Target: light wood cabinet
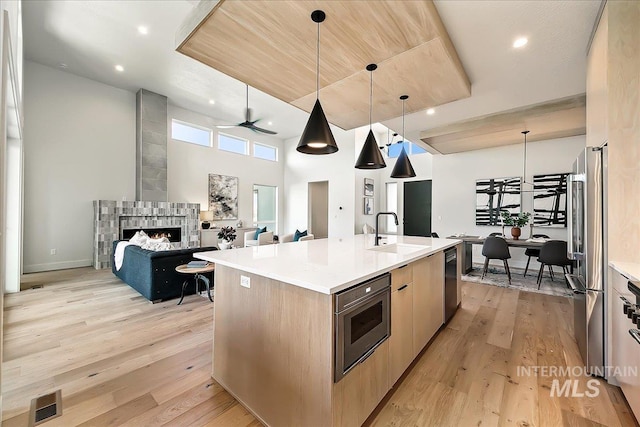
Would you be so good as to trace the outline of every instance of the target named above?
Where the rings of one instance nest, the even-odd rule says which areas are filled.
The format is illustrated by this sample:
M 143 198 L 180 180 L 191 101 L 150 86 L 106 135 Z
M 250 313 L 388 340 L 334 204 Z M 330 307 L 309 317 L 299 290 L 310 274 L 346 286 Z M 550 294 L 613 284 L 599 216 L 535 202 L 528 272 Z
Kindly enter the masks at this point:
M 392 385 L 396 382 L 411 363 L 414 357 L 413 346 L 413 283 L 406 280 L 412 280 L 412 266 L 407 266 L 402 268 L 392 271 L 391 314 L 391 335 L 389 339 L 389 384 Z
M 378 347 L 371 356 L 355 367 L 339 382 L 334 384 L 333 395 L 333 426 L 361 426 L 386 394 L 389 389 L 389 378 L 388 374 L 389 360 L 389 339 Z
M 587 104 L 586 109 L 587 117 L 586 124 L 587 128 L 586 130 L 587 146 L 601 146 L 604 142 L 608 140 L 608 111 L 607 104 L 608 100 L 607 93 L 608 37 L 608 9 L 605 7 L 591 45 L 588 56 L 587 77 Z
M 412 264 L 413 274 L 413 357 L 417 356 L 442 325 L 444 321 L 444 252 L 439 252 L 430 256 L 417 261 Z

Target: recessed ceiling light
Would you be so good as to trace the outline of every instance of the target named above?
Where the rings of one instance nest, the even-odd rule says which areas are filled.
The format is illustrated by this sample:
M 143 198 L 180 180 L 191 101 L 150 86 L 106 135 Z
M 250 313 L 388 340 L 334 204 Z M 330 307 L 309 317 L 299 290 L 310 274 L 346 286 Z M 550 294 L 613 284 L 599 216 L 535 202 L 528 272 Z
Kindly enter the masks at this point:
M 515 48 L 519 48 L 523 47 L 528 43 L 528 39 L 525 37 L 519 37 L 521 38 L 517 38 L 513 43 L 513 47 Z
M 143 35 L 147 35 L 148 33 L 148 27 L 144 26 L 138 26 L 138 32 Z
M 426 114 L 431 115 L 433 115 L 435 112 L 436 111 L 432 108 L 430 108 L 426 110 Z
M 272 121 L 269 121 L 268 124 L 269 126 L 273 125 Z
M 211 105 L 215 104 L 215 100 L 211 99 L 209 100 L 209 104 L 211 104 Z
M 115 65 L 115 70 L 119 72 L 123 72 L 124 71 L 124 67 L 121 65 Z

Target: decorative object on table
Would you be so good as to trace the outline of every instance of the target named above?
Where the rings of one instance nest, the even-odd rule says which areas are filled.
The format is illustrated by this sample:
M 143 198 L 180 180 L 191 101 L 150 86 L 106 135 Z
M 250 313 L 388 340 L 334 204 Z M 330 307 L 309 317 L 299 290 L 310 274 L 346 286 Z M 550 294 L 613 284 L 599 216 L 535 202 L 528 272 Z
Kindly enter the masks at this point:
M 371 215 L 373 214 L 374 206 L 374 199 L 371 197 L 366 197 L 362 200 L 364 200 L 363 205 L 363 214 L 366 215 Z
M 208 262 L 203 260 L 193 260 L 189 262 L 185 265 L 189 268 L 202 268 L 207 266 L 208 264 Z
M 415 177 L 416 175 L 408 156 L 406 153 L 404 146 L 405 127 L 405 101 L 410 97 L 407 95 L 403 95 L 399 97 L 402 102 L 402 138 L 398 143 L 402 143 L 402 148 L 400 154 L 397 159 L 393 169 L 390 176 L 392 178 L 408 178 Z
M 556 173 L 558 174 L 535 175 L 533 178 L 534 191 L 533 200 L 533 220 L 532 224 L 536 226 L 557 227 L 567 227 L 567 186 L 566 181 L 569 173 Z
M 222 250 L 228 249 L 232 246 L 232 242 L 236 239 L 236 230 L 231 226 L 226 226 L 221 228 L 217 235 L 222 241 L 218 243 L 219 248 Z
M 323 154 L 331 154 L 337 152 L 338 148 L 319 100 L 320 77 L 320 24 L 325 20 L 326 16 L 322 10 L 314 10 L 311 15 L 313 22 L 317 23 L 317 44 L 316 67 L 316 101 L 298 144 L 296 150 L 301 153 L 318 155 Z
M 510 226 L 512 227 L 511 230 L 512 237 L 517 241 L 521 235 L 521 227 L 525 226 L 529 222 L 531 215 L 529 212 L 522 212 L 515 216 L 508 211 L 502 211 L 500 215 L 502 219 L 503 225 Z
M 209 222 L 213 220 L 213 212 L 211 211 L 201 211 L 200 214 L 201 225 L 202 229 L 209 229 L 211 226 L 211 222 Z
M 476 225 L 490 225 L 495 226 L 500 225 L 500 216 L 502 211 L 507 211 L 513 215 L 517 215 L 521 209 L 521 181 L 520 177 L 511 177 L 507 178 L 500 178 L 482 179 L 476 181 Z
M 374 134 L 372 130 L 372 117 L 373 95 L 373 73 L 377 68 L 377 64 L 368 64 L 366 70 L 370 72 L 370 88 L 369 111 L 369 118 L 370 128 L 367 136 L 355 165 L 355 168 L 360 169 L 376 169 L 385 168 L 386 164 L 382 155 Z
M 364 196 L 368 196 L 370 197 L 374 196 L 374 180 L 370 178 L 364 178 Z
M 213 217 L 212 219 L 219 220 L 238 219 L 238 178 L 234 177 L 214 174 L 209 174 L 209 186 L 208 190 L 209 198 L 209 211 L 212 211 Z
M 243 227 L 243 223 L 242 220 L 239 220 L 236 224 L 236 226 L 238 229 Z

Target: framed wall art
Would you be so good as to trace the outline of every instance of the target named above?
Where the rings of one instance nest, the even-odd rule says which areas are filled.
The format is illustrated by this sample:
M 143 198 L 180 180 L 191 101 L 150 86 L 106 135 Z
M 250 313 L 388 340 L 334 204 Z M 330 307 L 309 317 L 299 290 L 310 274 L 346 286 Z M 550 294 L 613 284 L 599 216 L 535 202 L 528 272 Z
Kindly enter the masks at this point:
M 209 174 L 208 190 L 209 200 L 209 211 L 213 212 L 214 220 L 223 220 L 238 219 L 238 178 L 234 177 L 214 174 Z
M 370 197 L 374 196 L 374 180 L 370 178 L 364 178 L 364 196 L 366 196 Z
M 501 219 L 500 215 L 501 211 L 507 211 L 514 215 L 519 214 L 521 209 L 521 177 L 510 177 L 508 178 L 500 178 L 482 179 L 476 181 L 476 225 L 501 225 Z
M 533 222 L 534 226 L 562 227 L 567 227 L 567 187 L 566 180 L 569 173 L 556 173 L 558 174 L 535 175 L 533 178 L 534 189 L 533 200 Z
M 370 197 L 365 197 L 363 203 L 363 214 L 366 215 L 373 215 L 374 203 L 374 198 Z

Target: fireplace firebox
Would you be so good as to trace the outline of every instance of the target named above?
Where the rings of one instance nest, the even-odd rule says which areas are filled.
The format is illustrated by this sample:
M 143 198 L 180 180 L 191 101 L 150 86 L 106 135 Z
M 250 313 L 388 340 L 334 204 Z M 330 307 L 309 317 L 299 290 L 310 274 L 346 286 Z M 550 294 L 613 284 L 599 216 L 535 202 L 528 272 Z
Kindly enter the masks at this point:
M 181 242 L 182 234 L 181 227 L 156 227 L 154 228 L 139 228 L 123 229 L 121 239 L 124 240 L 128 240 L 135 235 L 136 231 L 144 231 L 148 236 L 152 238 L 156 238 L 167 237 L 170 242 Z

